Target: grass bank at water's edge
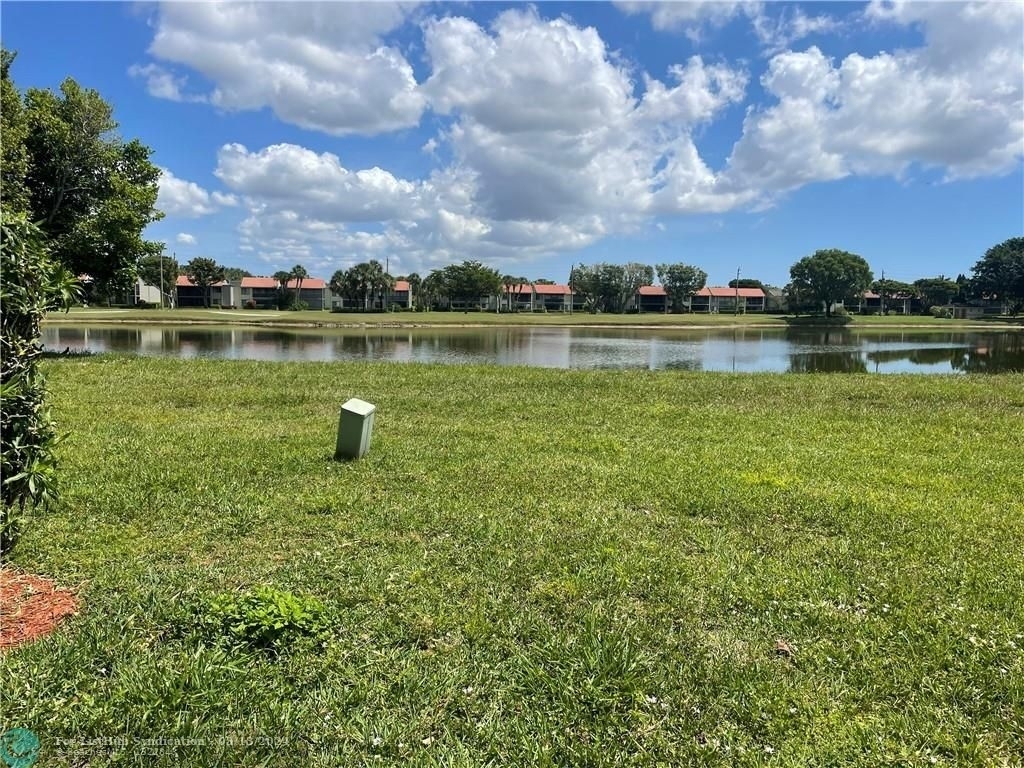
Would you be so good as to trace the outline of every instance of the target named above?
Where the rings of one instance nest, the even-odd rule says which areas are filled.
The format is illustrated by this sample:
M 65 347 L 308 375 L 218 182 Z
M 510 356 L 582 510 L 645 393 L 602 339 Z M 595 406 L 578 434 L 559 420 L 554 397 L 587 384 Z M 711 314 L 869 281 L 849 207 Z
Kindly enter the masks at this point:
M 548 312 L 524 313 L 464 312 L 408 312 L 334 313 L 323 311 L 230 310 L 193 308 L 156 310 L 79 307 L 65 313 L 50 313 L 45 322 L 57 324 L 91 324 L 114 323 L 141 324 L 180 324 L 184 323 L 297 327 L 368 327 L 520 326 L 673 327 L 685 328 L 724 327 L 787 327 L 787 316 L 757 313 L 741 314 L 668 314 L 653 312 L 638 314 L 604 314 Z M 938 331 L 966 329 L 1024 329 L 1024 320 L 1005 318 L 982 320 L 953 320 L 911 315 L 907 316 L 855 316 L 847 327 L 922 329 Z
M 64 500 L 58 509 L 32 515 L 15 564 L 81 587 L 84 611 L 52 637 L 3 656 L 0 706 L 6 725 L 30 727 L 42 739 L 43 764 L 420 765 L 1014 765 L 1024 753 L 1024 579 L 1021 452 L 1024 377 L 798 376 L 607 372 L 372 364 L 295 364 L 100 357 L 47 362 L 57 417 L 71 435 L 61 447 Z M 299 644 L 277 657 L 201 643 L 188 634 L 189 608 L 219 593 L 258 585 L 319 597 L 336 618 L 328 640 Z M 379 406 L 372 453 L 356 464 L 331 461 L 339 404 L 354 395 Z M 83 745 L 79 740 L 123 737 L 124 746 Z

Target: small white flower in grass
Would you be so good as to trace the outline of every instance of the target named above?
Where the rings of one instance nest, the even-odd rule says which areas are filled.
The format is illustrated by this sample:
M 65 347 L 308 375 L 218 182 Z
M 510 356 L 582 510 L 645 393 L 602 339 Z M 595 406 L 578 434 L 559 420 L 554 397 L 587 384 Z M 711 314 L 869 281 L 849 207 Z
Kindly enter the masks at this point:
M 656 696 L 652 695 L 646 695 L 645 698 L 647 702 L 648 703 L 653 705 L 658 703 L 658 699 Z
M 382 740 L 380 736 L 375 736 L 372 741 L 373 746 L 379 746 L 382 744 Z
M 462 691 L 464 695 L 468 696 L 472 694 L 474 692 L 474 688 L 472 686 L 468 686 L 464 688 L 463 687 Z
M 767 754 L 774 754 L 775 751 L 773 747 L 767 744 L 764 748 L 764 752 Z
M 796 714 L 798 710 L 797 709 L 796 707 L 791 706 L 788 711 L 789 711 L 790 714 Z
M 929 757 L 929 763 L 933 765 L 938 763 L 938 758 L 934 755 Z

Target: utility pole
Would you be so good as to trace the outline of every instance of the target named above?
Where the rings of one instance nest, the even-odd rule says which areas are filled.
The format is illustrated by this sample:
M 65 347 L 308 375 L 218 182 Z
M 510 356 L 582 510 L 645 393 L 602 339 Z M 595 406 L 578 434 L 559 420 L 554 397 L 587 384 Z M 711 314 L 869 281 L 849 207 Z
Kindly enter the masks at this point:
M 162 259 L 163 253 L 162 247 L 159 256 L 159 261 L 160 283 L 159 287 L 160 301 L 160 306 L 161 310 L 164 309 L 164 292 L 163 269 Z
M 736 275 L 735 294 L 735 301 L 734 314 L 739 314 L 739 289 L 740 269 L 738 266 Z

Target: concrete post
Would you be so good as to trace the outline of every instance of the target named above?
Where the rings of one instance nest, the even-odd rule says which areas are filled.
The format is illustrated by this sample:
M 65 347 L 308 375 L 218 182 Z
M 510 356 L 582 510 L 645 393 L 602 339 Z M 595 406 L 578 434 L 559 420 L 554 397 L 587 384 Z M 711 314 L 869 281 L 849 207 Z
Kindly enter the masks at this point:
M 361 458 L 369 451 L 376 407 L 371 404 L 353 397 L 341 406 L 335 460 L 353 460 Z

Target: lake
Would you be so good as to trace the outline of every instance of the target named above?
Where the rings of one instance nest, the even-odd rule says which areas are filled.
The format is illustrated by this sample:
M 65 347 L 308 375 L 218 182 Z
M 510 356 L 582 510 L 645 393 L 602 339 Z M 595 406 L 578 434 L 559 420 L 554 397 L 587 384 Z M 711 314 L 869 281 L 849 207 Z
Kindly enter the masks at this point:
M 947 332 L 829 329 L 612 329 L 529 327 L 483 328 L 283 329 L 193 326 L 76 326 L 48 325 L 43 328 L 43 344 L 49 350 L 111 352 L 191 358 L 249 359 L 273 361 L 334 361 L 371 360 L 455 364 L 489 364 L 563 368 L 646 369 L 747 372 L 997 373 L 1024 370 L 1024 333 L 1011 331 Z

